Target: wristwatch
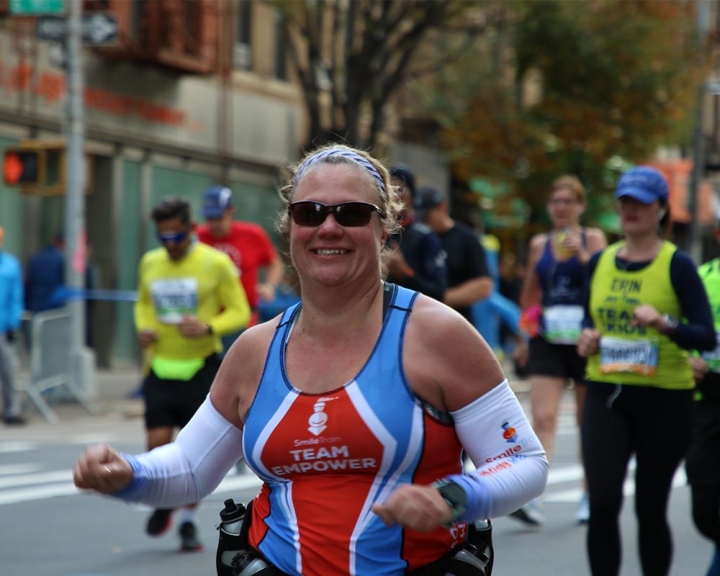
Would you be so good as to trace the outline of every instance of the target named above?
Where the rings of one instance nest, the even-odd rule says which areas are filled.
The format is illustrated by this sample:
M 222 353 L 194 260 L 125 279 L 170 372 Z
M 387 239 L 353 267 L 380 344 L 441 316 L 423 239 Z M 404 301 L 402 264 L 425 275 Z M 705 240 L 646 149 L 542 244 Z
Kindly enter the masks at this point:
M 467 495 L 463 487 L 457 483 L 450 480 L 440 479 L 432 484 L 438 490 L 445 501 L 451 509 L 452 513 L 450 525 L 461 517 L 465 512 L 467 508 Z
M 675 331 L 679 324 L 679 320 L 676 318 L 668 314 L 663 315 L 663 320 L 668 327 L 661 331 L 665 334 L 671 334 Z

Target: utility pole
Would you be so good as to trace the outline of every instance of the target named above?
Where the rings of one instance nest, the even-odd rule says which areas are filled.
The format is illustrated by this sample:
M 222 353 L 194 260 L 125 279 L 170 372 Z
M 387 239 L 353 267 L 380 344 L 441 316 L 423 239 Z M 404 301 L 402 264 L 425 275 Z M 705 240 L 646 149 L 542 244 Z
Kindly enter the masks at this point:
M 85 287 L 86 255 L 87 250 L 86 245 L 84 193 L 85 181 L 84 134 L 85 130 L 83 101 L 84 93 L 84 82 L 82 56 L 82 0 L 66 0 L 68 5 L 67 64 L 68 86 L 66 110 L 67 149 L 66 160 L 67 187 L 65 200 L 66 284 L 70 294 L 81 294 Z M 71 297 L 68 303 L 70 316 L 69 350 L 70 354 L 71 375 L 76 385 L 87 394 L 92 383 L 87 382 L 85 366 L 85 312 L 84 299 Z
M 700 233 L 698 218 L 698 200 L 700 184 L 704 173 L 705 160 L 704 131 L 704 111 L 706 91 L 706 81 L 698 89 L 696 115 L 693 136 L 693 166 L 689 185 L 688 204 L 688 210 L 690 214 L 689 236 L 690 252 L 696 263 L 700 263 L 702 259 L 702 241 Z M 697 20 L 698 44 L 702 48 L 706 41 L 709 31 L 709 3 L 705 0 L 697 0 Z

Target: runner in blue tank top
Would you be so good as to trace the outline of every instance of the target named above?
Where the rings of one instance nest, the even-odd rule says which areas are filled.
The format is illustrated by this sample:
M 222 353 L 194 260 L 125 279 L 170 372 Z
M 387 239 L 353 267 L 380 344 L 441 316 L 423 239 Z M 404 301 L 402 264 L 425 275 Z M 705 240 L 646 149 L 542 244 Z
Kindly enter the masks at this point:
M 535 235 L 531 240 L 527 274 L 520 301 L 521 308 L 526 311 L 538 305 L 542 308 L 537 335 L 530 340 L 529 359 L 525 359 L 531 384 L 530 392 L 533 426 L 551 462 L 560 404 L 565 387 L 571 380 L 574 384 L 578 425 L 581 417 L 585 392 L 584 380 L 585 360 L 577 355 L 576 348 L 584 312 L 583 301 L 586 265 L 591 255 L 606 246 L 605 235 L 598 229 L 580 227 L 579 220 L 585 208 L 585 191 L 579 180 L 573 176 L 562 176 L 553 182 L 547 204 L 547 211 L 553 226 L 551 233 Z M 534 501 L 511 516 L 529 524 L 540 525 L 544 522 L 538 501 Z M 584 492 L 576 517 L 580 523 L 587 522 L 589 511 L 587 496 Z

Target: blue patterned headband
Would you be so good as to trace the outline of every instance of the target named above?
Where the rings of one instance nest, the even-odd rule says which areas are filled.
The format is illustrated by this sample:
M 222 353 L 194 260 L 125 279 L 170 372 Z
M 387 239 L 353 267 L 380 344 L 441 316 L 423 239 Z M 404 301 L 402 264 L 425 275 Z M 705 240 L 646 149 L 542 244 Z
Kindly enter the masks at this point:
M 293 187 L 297 186 L 301 176 L 308 167 L 325 158 L 332 156 L 341 156 L 349 159 L 367 170 L 370 174 L 378 183 L 384 198 L 387 198 L 387 192 L 382 177 L 376 168 L 367 159 L 353 151 L 343 148 L 329 148 L 310 157 L 301 165 L 296 174 L 293 183 Z

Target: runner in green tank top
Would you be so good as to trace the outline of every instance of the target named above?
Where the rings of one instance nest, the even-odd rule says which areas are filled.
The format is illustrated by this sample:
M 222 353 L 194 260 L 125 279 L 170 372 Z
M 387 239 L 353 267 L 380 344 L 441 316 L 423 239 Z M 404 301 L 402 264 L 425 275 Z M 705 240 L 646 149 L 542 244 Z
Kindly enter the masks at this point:
M 709 299 L 716 332 L 718 336 L 718 346 L 713 350 L 691 358 L 690 363 L 698 387 L 695 397 L 696 401 L 693 407 L 692 436 L 686 459 L 686 470 L 692 496 L 692 513 L 694 524 L 700 533 L 714 543 L 715 549 L 711 563 L 705 576 L 720 576 L 720 257 L 700 265 L 698 272 L 703 282 Z M 720 242 L 720 227 L 716 223 L 715 237 Z

